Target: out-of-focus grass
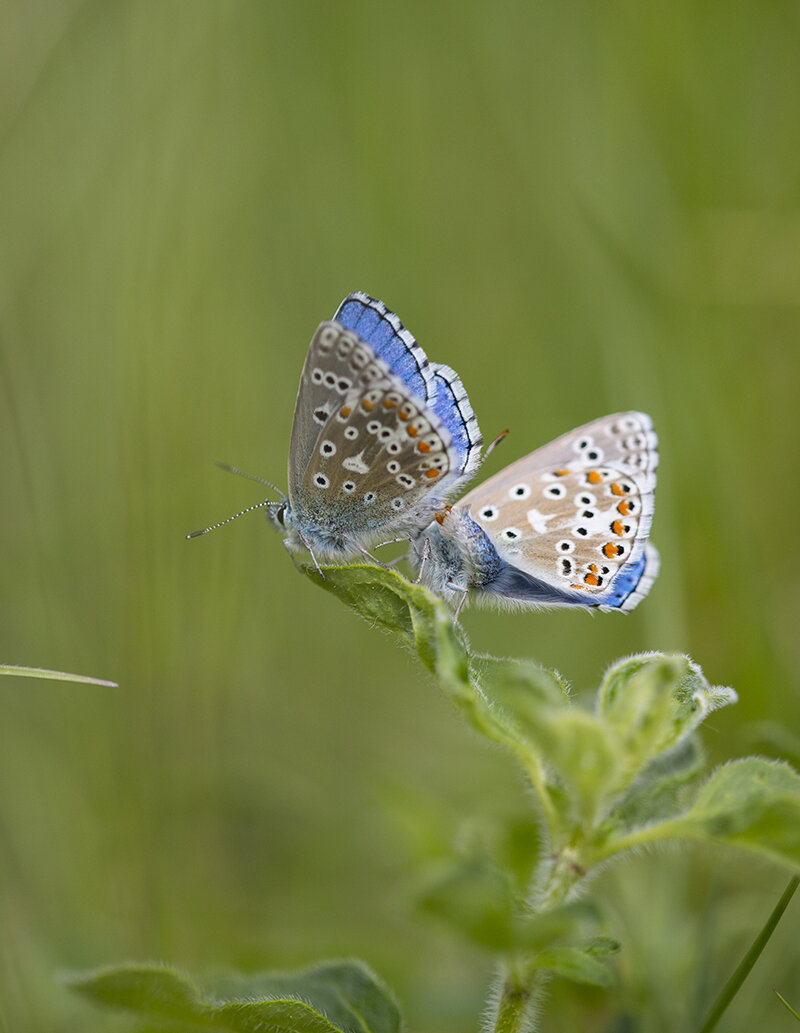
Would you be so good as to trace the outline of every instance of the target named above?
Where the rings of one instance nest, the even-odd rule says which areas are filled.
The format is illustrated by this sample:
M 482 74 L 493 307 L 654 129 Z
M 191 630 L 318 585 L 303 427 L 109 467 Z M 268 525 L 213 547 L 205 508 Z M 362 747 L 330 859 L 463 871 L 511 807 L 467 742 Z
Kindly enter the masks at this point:
M 464 620 L 479 649 L 534 656 L 563 670 L 579 689 L 620 653 L 650 648 L 687 651 L 741 694 L 740 706 L 715 720 L 714 757 L 742 752 L 757 717 L 798 727 L 797 385 L 800 377 L 799 14 L 792 3 L 723 5 L 460 4 L 84 2 L 11 0 L 0 33 L 0 431 L 2 443 L 2 661 L 91 673 L 120 682 L 118 690 L 4 680 L 0 687 L 0 1017 L 7 1030 L 86 1029 L 86 1013 L 53 984 L 53 970 L 129 957 L 159 957 L 195 968 L 285 966 L 328 955 L 363 954 L 398 990 L 413 1029 L 450 1031 L 476 1023 L 486 964 L 402 912 L 402 885 L 419 855 L 444 849 L 466 815 L 526 804 L 506 759 L 481 747 L 408 659 L 299 576 L 259 516 L 192 543 L 181 535 L 258 500 L 258 488 L 215 471 L 218 457 L 283 484 L 293 400 L 308 339 L 350 289 L 367 289 L 394 307 L 431 356 L 459 369 L 487 436 L 512 428 L 486 469 L 498 467 L 581 422 L 629 406 L 652 413 L 663 451 L 654 534 L 664 562 L 653 596 L 631 617 L 469 613 Z M 629 991 L 562 1001 L 589 1030 L 626 1003 L 656 1031 L 662 1001 L 712 995 L 780 892 L 784 875 L 724 856 L 646 858 L 618 888 L 621 924 L 630 926 Z M 793 1021 L 767 994 L 798 979 L 798 954 L 778 932 L 774 957 L 764 956 L 730 1019 L 731 1030 Z M 641 899 L 665 901 L 661 924 L 636 913 Z

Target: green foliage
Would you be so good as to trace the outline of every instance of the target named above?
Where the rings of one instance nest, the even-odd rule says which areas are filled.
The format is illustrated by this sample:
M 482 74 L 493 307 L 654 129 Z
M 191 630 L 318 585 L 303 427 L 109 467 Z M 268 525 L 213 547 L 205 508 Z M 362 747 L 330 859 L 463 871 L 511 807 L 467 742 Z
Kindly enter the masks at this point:
M 495 1033 L 522 1033 L 534 1029 L 535 1002 L 544 982 L 553 976 L 601 988 L 613 983 L 614 972 L 601 958 L 616 952 L 620 945 L 598 929 L 604 919 L 597 903 L 576 897 L 599 867 L 638 845 L 691 838 L 752 851 L 800 871 L 800 777 L 787 765 L 753 757 L 723 766 L 697 788 L 703 761 L 695 733 L 706 716 L 737 699 L 733 690 L 710 686 L 699 667 L 686 657 L 649 653 L 622 660 L 605 674 L 592 711 L 574 702 L 562 677 L 531 662 L 472 654 L 463 632 L 439 599 L 391 570 L 360 564 L 306 572 L 375 627 L 392 633 L 416 653 L 474 729 L 510 750 L 520 763 L 538 800 L 542 849 L 528 886 L 519 887 L 520 860 L 530 849 L 516 850 L 518 861 L 504 868 L 474 848 L 429 872 L 416 897 L 421 911 L 449 925 L 459 935 L 503 959 L 492 1020 Z M 167 969 L 125 966 L 80 978 L 73 985 L 96 1000 L 159 1015 L 159 1020 L 238 1030 L 253 1030 L 261 1023 L 286 1033 L 396 1029 L 398 1018 L 392 1001 L 368 970 L 352 965 L 326 965 L 291 976 L 251 978 L 223 1003 L 201 996 L 186 980 Z
M 117 683 L 103 680 L 88 676 L 79 675 L 47 669 L 23 666 L 0 664 L 0 675 L 14 676 L 50 680 L 57 680 L 99 685 L 110 687 L 117 687 Z
M 213 991 L 203 992 L 186 976 L 168 967 L 150 964 L 113 966 L 66 978 L 71 987 L 94 1002 L 131 1011 L 164 1031 L 179 1033 L 199 1029 L 252 1033 L 266 1029 L 298 1033 L 399 1033 L 400 1021 L 396 1005 L 385 987 L 364 964 L 350 961 L 327 963 L 293 973 L 269 973 L 238 979 L 216 986 Z

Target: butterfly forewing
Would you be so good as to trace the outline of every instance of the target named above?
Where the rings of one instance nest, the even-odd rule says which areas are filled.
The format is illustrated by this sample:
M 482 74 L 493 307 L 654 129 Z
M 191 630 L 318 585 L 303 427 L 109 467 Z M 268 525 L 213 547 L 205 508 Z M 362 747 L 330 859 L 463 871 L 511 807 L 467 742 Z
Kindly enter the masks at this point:
M 563 588 L 600 596 L 610 590 L 615 577 L 625 568 L 640 561 L 651 525 L 657 460 L 657 443 L 649 418 L 639 413 L 625 413 L 597 420 L 562 437 L 508 467 L 468 494 L 461 503 L 470 506 L 471 515 L 490 537 L 501 557 L 512 565 Z
M 370 384 L 353 388 L 336 406 L 314 447 L 298 492 L 303 511 L 311 519 L 327 520 L 346 529 L 347 536 L 355 541 L 368 539 L 375 528 L 386 528 L 386 537 L 426 522 L 443 502 L 437 486 L 444 483 L 458 459 L 447 430 L 436 415 L 415 398 L 400 379 L 388 373 Z
M 299 489 L 316 445 L 327 423 L 340 408 L 346 395 L 353 390 L 357 391 L 380 378 L 389 375 L 388 367 L 360 342 L 356 335 L 334 322 L 326 321 L 319 326 L 312 340 L 301 377 L 295 409 L 290 443 L 288 476 L 290 499 Z

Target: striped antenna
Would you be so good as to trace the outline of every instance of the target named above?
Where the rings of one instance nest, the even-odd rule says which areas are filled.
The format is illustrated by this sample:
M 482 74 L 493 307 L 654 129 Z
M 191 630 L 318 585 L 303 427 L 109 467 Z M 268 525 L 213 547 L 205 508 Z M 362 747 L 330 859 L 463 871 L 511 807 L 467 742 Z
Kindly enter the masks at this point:
M 215 462 L 220 468 L 224 470 L 264 485 L 275 491 L 284 501 L 288 497 L 278 488 L 270 482 L 255 475 L 250 474 L 222 461 Z
M 186 539 L 196 538 L 216 529 L 232 521 L 245 514 L 261 508 L 280 505 L 277 503 L 266 500 L 247 508 L 220 522 L 205 528 L 186 535 Z M 225 470 L 262 484 L 272 489 L 280 496 L 284 502 L 288 497 L 270 482 L 251 474 L 244 472 L 233 466 L 218 460 L 216 465 Z
M 249 507 L 220 522 L 200 530 L 187 534 L 184 538 L 191 539 L 204 535 L 232 521 L 245 514 L 262 508 L 281 505 L 272 501 L 266 500 Z

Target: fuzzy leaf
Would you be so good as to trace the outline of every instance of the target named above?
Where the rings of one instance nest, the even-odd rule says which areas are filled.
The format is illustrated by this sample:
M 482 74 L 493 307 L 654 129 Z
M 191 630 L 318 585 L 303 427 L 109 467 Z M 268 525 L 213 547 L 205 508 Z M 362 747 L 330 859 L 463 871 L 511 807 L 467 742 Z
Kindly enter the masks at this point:
M 609 826 L 626 829 L 669 817 L 681 811 L 692 781 L 698 776 L 703 764 L 703 753 L 696 737 L 692 736 L 685 739 L 674 749 L 655 758 L 633 782 L 623 798 L 615 806 L 609 820 Z
M 534 961 L 534 967 L 548 970 L 573 982 L 605 987 L 610 985 L 616 980 L 613 971 L 589 953 L 574 947 L 560 947 L 541 952 Z
M 202 994 L 187 977 L 167 967 L 151 964 L 127 964 L 69 977 L 69 986 L 96 1002 L 136 1012 L 165 1030 L 182 1030 L 188 1026 L 237 1033 L 258 1033 L 266 1028 L 276 1033 L 399 1033 L 401 1024 L 396 1005 L 384 985 L 363 964 L 356 962 L 330 962 L 292 973 L 269 973 L 227 982 L 219 986 L 213 996 Z
M 501 871 L 486 861 L 473 861 L 459 864 L 449 864 L 435 871 L 418 897 L 418 902 L 422 911 L 443 920 L 481 946 L 494 950 L 508 950 L 513 943 L 512 922 L 515 906 L 515 896 L 510 879 Z
M 673 835 L 723 842 L 749 849 L 800 870 L 800 777 L 787 763 L 767 761 L 761 758 L 746 758 L 725 765 L 717 770 L 701 789 L 690 809 L 681 817 L 668 822 Z
M 495 951 L 539 951 L 553 944 L 577 939 L 586 925 L 596 923 L 599 917 L 595 905 L 588 901 L 576 901 L 545 911 L 533 914 L 522 913 L 510 879 L 507 875 L 487 862 L 473 861 L 448 865 L 435 873 L 419 896 L 419 902 L 422 910 L 441 919 L 482 946 Z
M 690 733 L 715 709 L 736 701 L 736 694 L 731 689 L 709 686 L 700 668 L 685 656 L 653 653 L 631 657 L 617 663 L 607 672 L 598 695 L 598 712 L 619 734 L 630 772 L 636 773 L 653 758 L 673 748 Z

